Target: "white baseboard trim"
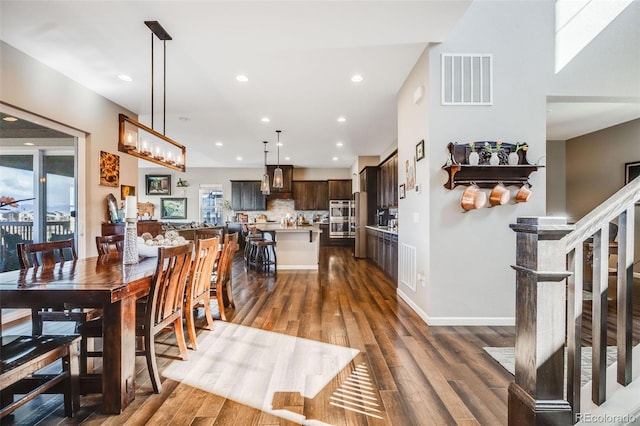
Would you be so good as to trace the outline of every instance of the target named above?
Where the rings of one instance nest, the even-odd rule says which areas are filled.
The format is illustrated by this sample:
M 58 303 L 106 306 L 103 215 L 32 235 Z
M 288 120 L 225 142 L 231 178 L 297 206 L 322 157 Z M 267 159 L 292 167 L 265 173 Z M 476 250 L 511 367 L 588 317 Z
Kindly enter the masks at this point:
M 280 265 L 280 263 L 277 267 L 278 270 L 318 270 L 318 265 Z
M 399 287 L 397 290 L 397 295 L 409 305 L 427 325 L 434 326 L 515 326 L 515 317 L 431 317 L 413 302 Z

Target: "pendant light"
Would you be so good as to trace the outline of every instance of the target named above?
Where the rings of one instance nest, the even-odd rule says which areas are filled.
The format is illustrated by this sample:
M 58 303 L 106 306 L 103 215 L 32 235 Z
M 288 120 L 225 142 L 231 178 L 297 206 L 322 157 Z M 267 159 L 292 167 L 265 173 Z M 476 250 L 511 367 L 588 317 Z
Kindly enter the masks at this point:
M 273 188 L 279 188 L 279 189 L 283 188 L 283 174 L 282 170 L 279 165 L 279 151 L 280 143 L 279 139 L 281 131 L 282 130 L 276 130 L 277 136 L 277 166 L 275 170 L 274 169 L 273 184 Z
M 268 195 L 270 194 L 270 190 L 269 177 L 267 169 L 267 152 L 268 154 L 267 147 L 268 141 L 264 141 L 264 173 L 262 178 L 261 187 L 261 191 L 263 195 Z

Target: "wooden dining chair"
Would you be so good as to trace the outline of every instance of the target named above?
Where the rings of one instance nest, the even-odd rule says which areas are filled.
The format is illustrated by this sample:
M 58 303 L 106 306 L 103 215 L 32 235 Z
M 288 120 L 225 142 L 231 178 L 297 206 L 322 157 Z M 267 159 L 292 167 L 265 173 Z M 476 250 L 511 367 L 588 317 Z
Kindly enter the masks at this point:
M 75 243 L 73 238 L 65 240 L 53 241 L 42 243 L 21 243 L 17 244 L 18 255 L 21 269 L 32 267 L 52 268 L 58 263 L 63 263 L 66 261 L 77 260 L 77 254 L 75 248 Z
M 238 248 L 238 233 L 227 234 L 218 263 L 218 267 L 212 279 L 211 291 L 215 294 L 218 305 L 221 320 L 226 321 L 225 307 L 235 308 L 232 292 L 232 282 L 231 278 L 232 274 L 233 259 Z
M 97 250 L 99 255 L 105 255 L 113 253 L 120 253 L 124 251 L 124 237 L 123 233 L 118 235 L 96 236 L 96 244 Z
M 33 267 L 48 269 L 54 268 L 56 264 L 62 264 L 66 261 L 74 261 L 78 258 L 76 253 L 74 239 L 72 239 L 54 241 L 42 243 L 17 243 L 18 258 L 22 269 Z M 73 310 L 74 307 L 67 305 L 53 306 L 32 309 L 32 335 L 42 335 L 43 325 L 44 321 L 70 321 L 75 322 L 75 331 L 77 332 L 79 325 L 87 320 L 87 312 L 77 309 Z
M 210 284 L 214 266 L 219 254 L 219 238 L 202 239 L 196 239 L 195 254 L 190 267 L 189 278 L 186 289 L 185 306 L 185 314 L 190 344 L 192 349 L 197 350 L 197 345 L 195 324 L 194 317 L 194 310 L 203 306 L 207 323 L 206 329 L 213 330 L 214 326 L 210 303 Z
M 168 327 L 172 328 L 175 334 L 181 357 L 185 361 L 188 357 L 182 322 L 187 273 L 190 267 L 193 248 L 193 244 L 187 244 L 173 247 L 160 247 L 158 257 L 156 269 L 152 282 L 146 304 L 136 304 L 136 336 L 142 338 L 142 348 L 136 350 L 136 356 L 145 356 L 152 385 L 155 393 L 160 393 L 162 389 L 155 353 L 155 336 Z M 79 328 L 83 339 L 101 337 L 103 328 L 102 317 L 89 320 Z M 102 351 L 87 352 L 85 344 L 81 348 L 81 370 L 83 364 L 82 360 L 91 357 L 102 357 Z M 82 376 L 87 371 L 81 371 Z
M 224 237 L 224 228 L 198 228 L 194 230 L 194 240 L 196 241 L 200 239 L 204 239 L 217 238 L 222 241 Z

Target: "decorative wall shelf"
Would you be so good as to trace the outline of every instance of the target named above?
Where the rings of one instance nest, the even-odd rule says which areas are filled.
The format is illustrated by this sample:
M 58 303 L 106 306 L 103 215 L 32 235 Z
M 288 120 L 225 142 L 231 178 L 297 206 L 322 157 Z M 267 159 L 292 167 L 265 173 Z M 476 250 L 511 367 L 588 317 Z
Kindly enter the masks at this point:
M 526 143 L 513 144 L 509 143 L 499 143 L 495 141 L 480 141 L 470 144 L 448 143 L 449 154 L 447 162 L 442 168 L 448 173 L 448 180 L 443 186 L 448 189 L 452 189 L 459 185 L 468 185 L 475 184 L 482 188 L 492 188 L 498 183 L 502 183 L 507 186 L 511 185 L 520 186 L 529 183 L 528 179 L 530 174 L 543 166 L 530 164 L 526 157 L 528 147 Z M 469 165 L 469 157 L 472 152 L 476 152 L 479 158 L 478 165 Z M 491 153 L 498 153 L 499 165 L 490 165 Z M 517 154 L 517 164 L 509 165 L 509 156 L 512 152 Z
M 118 151 L 126 153 L 131 155 L 174 170 L 186 172 L 186 148 L 182 145 L 168 137 L 130 118 L 123 114 L 119 114 L 119 130 Z

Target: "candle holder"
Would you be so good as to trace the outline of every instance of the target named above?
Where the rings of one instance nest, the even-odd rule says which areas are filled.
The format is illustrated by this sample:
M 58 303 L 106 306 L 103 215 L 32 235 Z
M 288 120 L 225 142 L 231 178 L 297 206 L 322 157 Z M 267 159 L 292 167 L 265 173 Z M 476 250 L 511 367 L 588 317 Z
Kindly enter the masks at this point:
M 137 236 L 137 219 L 133 218 L 126 218 L 125 234 L 123 256 L 123 264 L 128 265 L 137 264 L 139 261 L 138 257 Z

